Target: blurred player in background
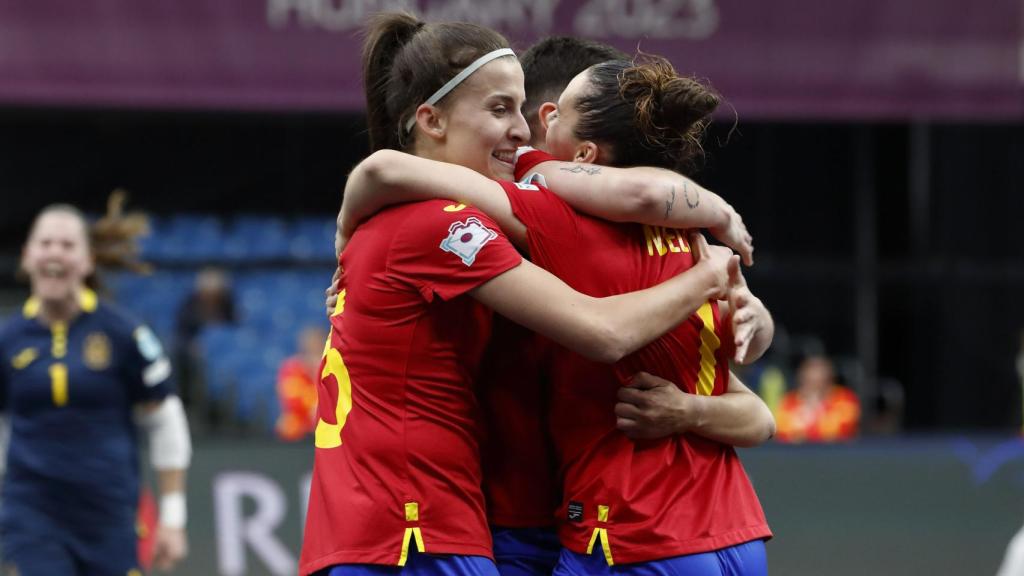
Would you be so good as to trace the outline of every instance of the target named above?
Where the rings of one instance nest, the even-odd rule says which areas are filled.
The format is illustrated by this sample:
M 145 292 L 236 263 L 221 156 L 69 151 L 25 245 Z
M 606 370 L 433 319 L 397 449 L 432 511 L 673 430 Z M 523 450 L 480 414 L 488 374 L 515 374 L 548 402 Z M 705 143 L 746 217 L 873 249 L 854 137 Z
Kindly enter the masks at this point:
M 120 576 L 141 574 L 137 557 L 136 509 L 140 490 L 137 426 L 149 432 L 149 456 L 158 478 L 160 517 L 154 544 L 154 566 L 167 570 L 187 555 L 186 532 L 185 474 L 192 451 L 184 410 L 171 385 L 171 365 L 153 331 L 97 297 L 96 267 L 136 267 L 134 237 L 145 230 L 145 221 L 120 214 L 121 197 L 113 197 L 109 214 L 90 229 L 85 217 L 71 205 L 51 205 L 37 215 L 23 250 L 21 265 L 31 284 L 31 295 L 21 313 L 0 330 L 0 406 L 9 414 L 11 433 L 0 521 L 5 569 L 21 576 Z
M 785 394 L 777 409 L 778 441 L 790 443 L 809 442 L 835 442 L 851 440 L 857 435 L 861 411 L 859 400 L 854 392 L 836 382 L 836 375 L 832 361 L 824 356 L 811 356 L 801 362 L 796 374 L 797 388 Z
M 300 441 L 315 430 L 316 424 L 317 388 L 320 377 L 320 362 L 322 358 L 327 332 L 319 326 L 309 325 L 298 334 L 298 352 L 284 360 L 278 370 L 276 389 L 281 412 L 275 426 L 275 431 L 279 439 L 287 441 Z

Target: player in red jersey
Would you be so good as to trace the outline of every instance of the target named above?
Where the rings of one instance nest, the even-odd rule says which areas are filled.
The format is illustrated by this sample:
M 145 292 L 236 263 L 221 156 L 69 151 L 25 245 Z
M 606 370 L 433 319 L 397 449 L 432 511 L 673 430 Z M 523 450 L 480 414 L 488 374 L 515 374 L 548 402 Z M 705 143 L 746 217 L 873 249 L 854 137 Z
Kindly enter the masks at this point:
M 724 294 L 732 259 L 721 252 L 710 253 L 693 274 L 681 275 L 642 292 L 597 299 L 577 293 L 553 276 L 523 260 L 487 214 L 461 204 L 433 201 L 396 207 L 379 213 L 359 227 L 341 257 L 340 294 L 322 367 L 314 473 L 300 567 L 303 575 L 321 571 L 332 576 L 383 573 L 398 565 L 411 574 L 495 574 L 481 492 L 475 401 L 470 387 L 489 333 L 490 315 L 480 303 L 597 361 L 614 361 L 648 343 L 686 318 L 708 298 Z M 521 68 L 501 35 L 480 26 L 457 23 L 426 24 L 407 14 L 381 14 L 370 20 L 363 58 L 372 148 L 402 148 L 422 157 L 461 164 L 489 177 L 510 177 L 515 147 L 526 141 L 527 127 L 519 109 L 523 101 Z M 379 165 L 364 162 L 351 173 L 347 186 L 387 186 Z
M 638 391 L 618 389 L 635 370 L 652 367 L 697 395 L 721 394 L 727 387 L 739 391 L 746 408 L 765 414 L 767 409 L 736 381 L 729 382 L 722 326 L 716 303 L 710 303 L 690 322 L 617 367 L 617 380 L 608 370 L 568 354 L 556 369 L 557 392 L 553 413 L 558 415 L 559 449 L 567 490 L 562 537 L 569 552 L 563 554 L 562 573 L 597 573 L 616 563 L 643 563 L 638 570 L 656 569 L 654 564 L 669 563 L 662 568 L 707 573 L 708 567 L 729 566 L 737 556 L 746 564 L 743 573 L 756 574 L 766 570 L 761 539 L 771 535 L 752 489 L 731 447 L 691 435 L 651 444 L 632 444 L 616 431 L 610 408 L 615 405 L 621 428 L 643 436 L 636 423 L 644 416 Z M 624 227 L 579 216 L 546 190 L 530 193 L 521 186 L 504 185 L 509 199 L 493 193 L 494 184 L 477 181 L 463 190 L 488 189 L 489 193 L 463 195 L 506 223 L 514 239 L 528 243 L 532 257 L 586 293 L 615 293 L 691 266 L 690 247 L 676 229 Z M 592 140 L 578 142 L 568 155 L 587 162 L 628 163 L 633 151 L 661 147 L 657 163 L 674 167 L 693 158 L 686 145 L 697 142 L 694 128 L 718 102 L 697 84 L 677 77 L 667 62 L 658 60 L 642 67 L 619 62 L 595 75 L 597 86 L 588 85 L 589 76 L 580 77 L 566 91 L 562 108 L 572 123 L 581 105 L 589 114 L 599 109 L 606 124 L 616 127 L 601 142 L 624 142 L 632 147 L 599 146 Z M 740 359 L 757 357 L 771 340 L 770 316 L 741 283 L 735 313 Z M 770 414 L 759 427 L 720 426 L 724 422 L 736 422 L 736 406 L 696 401 L 694 405 L 723 409 L 708 427 L 689 429 L 715 440 L 740 444 L 766 440 L 771 433 Z M 700 207 L 699 191 L 681 180 L 678 191 L 691 212 Z M 601 168 L 578 165 L 560 167 L 569 174 L 598 174 Z M 405 174 L 430 172 L 431 167 L 421 164 L 406 166 Z M 558 147 L 564 134 L 553 128 L 546 141 Z M 598 566 L 589 555 L 597 545 L 605 551 Z M 686 128 L 660 135 L 653 127 L 667 125 Z M 392 179 L 410 187 L 417 185 L 392 172 Z M 449 176 L 470 182 L 471 176 L 453 171 Z M 665 218 L 671 217 L 672 202 L 665 204 Z M 621 78 L 633 88 L 631 93 L 618 84 Z M 509 200 L 517 218 L 508 219 Z M 616 393 L 626 400 L 616 406 Z M 672 462 L 662 474 L 657 467 Z M 403 159 L 391 158 L 392 168 Z M 671 187 L 673 203 L 678 188 Z M 668 388 L 660 381 L 658 393 Z

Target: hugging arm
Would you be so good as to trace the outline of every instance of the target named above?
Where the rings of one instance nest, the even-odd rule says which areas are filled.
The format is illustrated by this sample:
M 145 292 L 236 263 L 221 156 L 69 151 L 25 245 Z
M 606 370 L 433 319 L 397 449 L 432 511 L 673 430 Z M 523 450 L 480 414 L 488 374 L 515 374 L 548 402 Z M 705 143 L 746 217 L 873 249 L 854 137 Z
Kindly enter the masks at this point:
M 339 253 L 360 222 L 387 206 L 400 203 L 436 199 L 449 199 L 473 205 L 495 220 L 513 243 L 521 248 L 526 248 L 526 227 L 514 216 L 508 197 L 500 184 L 466 167 L 432 160 L 392 150 L 379 150 L 364 160 L 350 173 L 346 185 L 342 207 L 338 217 L 338 235 L 335 248 Z M 459 198 L 451 198 L 456 190 Z
M 615 409 L 618 428 L 632 439 L 658 438 L 674 434 L 691 433 L 722 443 L 740 447 L 756 446 L 770 439 L 775 433 L 775 420 L 767 405 L 732 373 L 725 393 L 718 396 L 703 396 L 686 393 L 670 381 L 642 372 L 635 375 L 630 386 L 620 388 Z
M 713 236 L 740 254 L 746 266 L 753 263 L 752 237 L 747 230 L 740 215 L 725 200 L 686 177 L 666 169 L 647 167 L 616 168 L 589 164 L 549 160 L 537 164 L 527 171 L 542 174 L 548 188 L 578 210 L 605 219 L 618 222 L 633 222 L 678 228 L 707 228 Z
M 730 268 L 739 268 L 738 259 L 725 249 L 712 251 L 687 273 L 678 275 L 656 286 L 636 292 L 596 299 L 575 291 L 556 277 L 527 261 L 475 288 L 470 294 L 498 313 L 591 359 L 608 363 L 615 362 L 672 329 L 693 313 L 712 296 L 725 293 Z M 698 244 L 702 239 L 692 238 L 691 243 Z

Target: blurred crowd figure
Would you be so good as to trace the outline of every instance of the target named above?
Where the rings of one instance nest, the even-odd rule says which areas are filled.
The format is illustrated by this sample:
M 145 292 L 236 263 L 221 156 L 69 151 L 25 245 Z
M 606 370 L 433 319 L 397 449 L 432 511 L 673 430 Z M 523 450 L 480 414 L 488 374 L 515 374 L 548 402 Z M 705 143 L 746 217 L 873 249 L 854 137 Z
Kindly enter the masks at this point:
M 202 364 L 202 355 L 196 338 L 205 326 L 227 323 L 236 323 L 237 319 L 230 279 L 227 273 L 220 268 L 208 267 L 203 269 L 197 274 L 193 291 L 178 310 L 175 328 L 175 339 L 177 366 L 179 372 L 180 392 L 183 402 L 188 406 L 194 402 L 197 391 L 194 385 L 199 374 L 199 368 Z
M 278 437 L 286 441 L 298 441 L 304 439 L 315 430 L 317 419 L 317 386 L 320 379 L 320 365 L 327 336 L 327 332 L 320 326 L 306 326 L 298 336 L 298 353 L 284 360 L 279 369 L 276 388 L 281 409 L 281 413 L 276 423 L 275 430 Z
M 849 440 L 857 435 L 861 413 L 860 403 L 856 394 L 838 383 L 832 361 L 824 356 L 817 355 L 806 358 L 797 369 L 795 389 L 786 393 L 779 402 L 776 409 L 777 441 L 790 443 L 805 442 L 832 442 Z
M 193 293 L 187 298 L 178 312 L 176 330 L 176 335 L 179 342 L 191 344 L 204 326 L 223 323 L 235 323 L 236 316 L 229 277 L 226 272 L 218 268 L 209 267 L 203 269 L 197 274 Z

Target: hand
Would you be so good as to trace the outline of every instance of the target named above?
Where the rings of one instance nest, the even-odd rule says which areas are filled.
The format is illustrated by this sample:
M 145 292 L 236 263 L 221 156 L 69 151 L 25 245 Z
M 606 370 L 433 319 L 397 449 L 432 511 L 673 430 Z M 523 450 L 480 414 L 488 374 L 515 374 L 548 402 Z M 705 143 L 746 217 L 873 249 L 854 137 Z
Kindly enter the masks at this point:
M 752 237 L 746 227 L 740 214 L 730 205 L 723 201 L 725 211 L 729 218 L 728 224 L 720 227 L 709 228 L 709 232 L 717 239 L 737 252 L 742 258 L 743 264 L 747 266 L 753 266 L 753 250 Z
M 156 531 L 153 552 L 153 567 L 161 571 L 170 571 L 179 562 L 187 556 L 188 550 L 185 530 L 181 528 L 174 528 L 163 526 L 158 526 Z
M 707 271 L 711 280 L 711 298 L 718 299 L 726 299 L 728 295 L 732 278 L 739 273 L 739 258 L 728 248 L 720 246 L 709 246 L 705 238 L 701 233 L 694 231 L 688 234 L 688 239 L 695 264 L 695 268 L 701 268 Z
M 325 306 L 328 319 L 332 316 L 335 310 L 337 304 L 339 292 L 337 287 L 341 274 L 340 265 L 333 274 L 331 284 L 325 291 L 326 300 L 325 301 Z
M 760 331 L 767 329 L 770 321 L 770 315 L 761 300 L 751 292 L 740 270 L 735 270 L 730 273 L 730 286 L 728 298 L 731 318 L 731 326 L 734 337 L 735 351 L 734 360 L 744 366 L 757 358 L 748 357 L 750 345 Z
M 618 392 L 619 402 L 615 405 L 616 427 L 631 439 L 655 439 L 686 431 L 690 428 L 695 417 L 690 395 L 680 389 L 674 383 L 641 371 L 634 376 L 629 386 L 620 388 Z
M 761 300 L 752 294 L 749 289 L 744 288 L 730 292 L 729 300 L 732 311 L 732 329 L 735 341 L 735 353 L 734 360 L 741 365 L 748 364 L 757 359 L 749 355 L 749 348 L 751 343 L 761 331 L 767 328 L 768 312 Z

